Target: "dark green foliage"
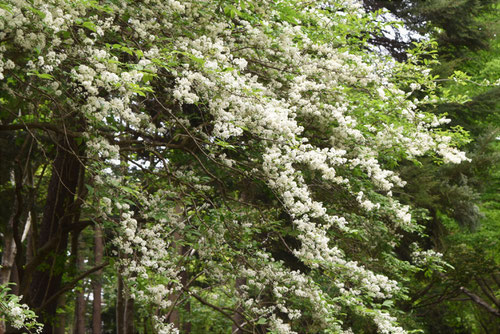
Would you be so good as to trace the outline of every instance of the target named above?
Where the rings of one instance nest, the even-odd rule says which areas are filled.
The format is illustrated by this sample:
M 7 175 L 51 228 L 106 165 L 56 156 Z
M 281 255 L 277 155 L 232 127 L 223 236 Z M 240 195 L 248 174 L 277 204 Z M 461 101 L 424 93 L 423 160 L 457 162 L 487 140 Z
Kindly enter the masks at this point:
M 451 95 L 464 95 L 470 97 L 466 103 L 442 103 L 433 111 L 437 114 L 446 114 L 452 121 L 449 126 L 460 126 L 470 133 L 471 142 L 463 147 L 471 161 L 457 165 L 438 165 L 431 158 L 421 159 L 418 166 L 409 163 L 401 166 L 400 172 L 409 183 L 397 196 L 403 201 L 416 207 L 424 207 L 428 212 L 425 234 L 419 240 L 404 238 L 398 253 L 403 259 L 408 257 L 410 243 L 417 241 L 429 248 L 442 252 L 446 261 L 453 266 L 443 273 L 432 272 L 417 272 L 413 280 L 412 296 L 408 304 L 408 323 L 417 322 L 429 333 L 500 333 L 499 310 L 498 297 L 500 293 L 500 204 L 500 147 L 499 143 L 500 107 L 500 88 L 491 84 L 500 78 L 500 43 L 496 36 L 499 26 L 498 0 L 364 0 L 365 7 L 371 10 L 386 8 L 405 23 L 410 32 L 398 31 L 392 37 L 374 37 L 371 43 L 385 47 L 396 59 L 405 59 L 405 50 L 411 47 L 411 42 L 426 34 L 437 39 L 440 64 L 434 68 L 438 84 Z M 469 77 L 460 85 L 448 79 L 457 70 L 465 72 Z M 474 302 L 471 294 L 479 298 Z
M 488 49 L 490 40 L 497 32 L 495 26 L 478 18 L 486 13 L 492 16 L 493 21 L 499 19 L 495 16 L 498 0 L 410 0 L 364 0 L 365 8 L 372 11 L 385 8 L 405 23 L 409 29 L 422 35 L 430 34 L 438 41 L 440 46 L 439 50 L 441 54 L 446 54 L 448 59 L 455 59 L 459 53 L 465 50 L 475 50 Z M 406 48 L 410 46 L 412 41 L 417 40 L 419 35 L 403 33 L 396 33 L 394 38 L 373 38 L 374 43 L 385 47 L 397 58 L 406 57 L 403 53 Z

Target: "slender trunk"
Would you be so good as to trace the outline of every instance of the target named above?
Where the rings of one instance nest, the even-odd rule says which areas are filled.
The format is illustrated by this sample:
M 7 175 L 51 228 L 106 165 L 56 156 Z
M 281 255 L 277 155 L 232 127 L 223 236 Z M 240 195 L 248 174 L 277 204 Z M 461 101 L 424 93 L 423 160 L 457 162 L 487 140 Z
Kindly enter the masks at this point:
M 4 239 L 4 245 L 3 249 L 1 266 L 0 271 L 0 284 L 5 284 L 9 282 L 11 274 L 13 263 L 14 265 L 15 253 L 15 243 L 12 232 L 12 225 L 13 222 L 12 217 L 9 220 Z
M 9 219 L 8 225 L 5 234 L 4 240 L 4 244 L 1 263 L 0 274 L 0 285 L 7 284 L 10 280 L 12 268 L 14 264 L 15 250 L 15 244 L 13 236 L 11 231 L 13 219 Z M 0 319 L 0 334 L 5 333 L 6 329 L 4 320 Z
M 128 296 L 123 279 L 120 273 L 118 273 L 118 286 L 117 297 L 116 314 L 116 318 L 117 334 L 134 334 L 134 300 Z
M 170 324 L 171 323 L 176 327 L 174 328 L 182 329 L 185 334 L 189 334 L 191 331 L 191 323 L 184 317 L 181 325 L 180 313 L 178 304 L 181 298 L 184 291 L 182 288 L 180 291 L 169 296 L 169 300 L 173 303 L 173 308 L 170 312 L 168 320 Z M 181 242 L 183 237 L 179 232 L 175 232 L 173 238 L 174 236 L 174 241 L 171 245 L 182 258 L 179 263 L 179 265 L 184 265 L 183 261 L 187 256 L 190 250 L 189 246 L 183 246 Z M 185 270 L 179 273 L 181 285 L 186 289 L 188 284 L 189 273 Z M 175 210 L 176 213 L 180 218 L 183 217 L 184 211 L 181 205 L 177 203 Z M 189 299 L 187 299 L 184 308 L 186 315 L 190 313 L 190 304 Z
M 92 281 L 93 289 L 93 304 L 92 327 L 92 334 L 101 334 L 102 330 L 102 322 L 101 318 L 102 310 L 102 299 L 101 295 L 102 291 L 102 270 L 99 270 L 94 276 Z M 102 231 L 100 227 L 97 225 L 95 226 L 94 241 L 94 261 L 96 266 L 102 263 L 103 259 L 104 246 L 103 242 Z
M 184 308 L 187 319 L 185 319 L 184 318 L 183 325 L 184 334 L 190 334 L 191 332 L 191 323 L 188 319 L 190 319 L 191 307 L 191 305 L 189 299 L 188 299 L 185 304 Z
M 62 283 L 62 277 L 65 271 L 66 255 L 68 240 L 68 232 L 75 213 L 73 205 L 80 171 L 79 161 L 75 154 L 76 147 L 74 143 L 69 144 L 67 138 L 61 141 L 52 168 L 52 173 L 47 192 L 47 197 L 36 246 L 39 249 L 56 238 L 56 242 L 52 250 L 43 261 L 48 268 L 39 267 L 35 268 L 33 273 L 27 273 L 23 276 L 31 276 L 28 295 L 26 299 L 31 307 L 38 312 L 40 321 L 45 324 L 43 333 L 52 333 L 53 326 L 52 322 L 56 319 L 57 299 L 46 302 L 49 298 L 60 290 Z
M 13 232 L 14 226 L 14 220 L 20 215 L 20 211 L 24 208 L 19 208 L 19 204 L 16 199 L 16 205 L 14 211 L 10 217 L 7 226 L 4 239 L 4 244 L 1 262 L 0 273 L 0 285 L 6 284 L 10 282 L 14 282 L 14 285 L 10 287 L 11 289 L 10 293 L 17 295 L 19 295 L 19 284 L 20 279 L 16 261 L 17 250 Z M 22 236 L 20 241 L 24 242 L 30 230 L 30 215 L 28 214 Z M 0 319 L 0 334 L 6 333 L 7 328 L 3 319 Z
M 65 334 L 67 333 L 66 328 L 66 314 L 63 313 L 58 315 L 56 322 L 54 325 L 53 334 Z M 67 297 L 65 294 L 61 294 L 57 299 L 57 302 L 58 308 L 62 308 L 66 305 Z
M 77 293 L 76 300 L 75 311 L 75 315 L 74 334 L 85 334 L 85 306 L 86 302 L 85 300 L 84 291 L 82 291 Z
M 168 319 L 169 323 L 172 323 L 175 327 L 179 329 L 182 327 L 184 334 L 189 334 L 191 331 L 191 324 L 188 320 L 184 318 L 181 325 L 181 319 L 179 310 L 179 306 L 173 305 L 173 310 L 171 311 Z M 187 271 L 183 271 L 179 274 L 181 285 L 186 288 L 189 280 L 189 275 Z M 173 247 L 177 248 L 179 255 L 184 256 L 189 252 L 190 248 L 187 246 L 183 246 L 174 244 Z M 184 290 L 180 290 L 180 291 L 169 296 L 169 300 L 173 303 L 178 303 Z M 188 315 L 190 311 L 190 304 L 189 299 L 185 302 L 184 309 Z M 175 232 L 174 236 L 175 240 L 180 241 L 181 235 Z
M 118 285 L 117 289 L 116 312 L 116 322 L 117 334 L 125 334 L 125 326 L 124 321 L 125 309 L 124 286 L 122 277 L 120 272 L 118 272 Z
M 168 318 L 168 322 L 174 325 L 175 328 L 179 328 L 180 318 L 179 312 L 177 307 L 175 305 L 174 308 L 170 313 L 170 314 Z M 178 294 L 182 293 L 180 292 L 178 293 L 174 293 L 169 296 L 169 301 L 173 303 L 175 303 L 176 302 L 178 298 Z
M 133 299 L 128 296 L 127 296 L 126 300 L 125 309 L 124 320 L 125 334 L 134 334 L 134 299 Z
M 85 308 L 86 304 L 85 297 L 85 292 L 83 287 L 76 292 L 75 311 L 74 334 L 85 334 Z M 75 258 L 76 264 L 75 266 L 78 273 L 84 271 L 83 264 L 83 257 L 80 251 L 79 235 L 75 233 L 72 242 L 74 251 L 73 255 Z

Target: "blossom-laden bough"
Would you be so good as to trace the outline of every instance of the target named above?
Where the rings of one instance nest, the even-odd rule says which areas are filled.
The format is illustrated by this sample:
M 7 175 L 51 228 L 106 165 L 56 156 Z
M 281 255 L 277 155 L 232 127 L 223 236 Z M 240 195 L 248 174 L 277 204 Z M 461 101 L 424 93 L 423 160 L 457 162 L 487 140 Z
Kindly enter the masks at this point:
M 408 206 L 400 204 L 391 191 L 405 184 L 394 169 L 399 162 L 430 154 L 441 161 L 459 163 L 467 158 L 455 147 L 464 139 L 460 131 L 452 132 L 438 128 L 450 120 L 421 110 L 436 101 L 434 80 L 420 60 L 421 52 L 433 62 L 422 46 L 404 63 L 397 63 L 384 55 L 371 51 L 367 36 L 382 29 L 376 14 L 366 14 L 356 0 L 310 1 L 178 1 L 172 0 L 112 1 L 0 1 L 0 76 L 2 83 L 0 124 L 1 131 L 25 131 L 35 139 L 41 151 L 54 147 L 84 167 L 85 190 L 73 204 L 81 209 L 78 219 L 95 221 L 115 236 L 109 246 L 117 257 L 116 267 L 127 279 L 127 287 L 140 312 L 154 310 L 154 326 L 160 334 L 179 331 L 169 320 L 180 304 L 193 300 L 215 311 L 239 332 L 308 333 L 336 333 L 374 324 L 380 333 L 405 333 L 398 321 L 398 301 L 405 298 L 404 276 L 415 268 L 398 257 L 394 250 L 405 233 L 420 231 Z M 33 308 L 45 310 L 35 291 L 25 297 Z

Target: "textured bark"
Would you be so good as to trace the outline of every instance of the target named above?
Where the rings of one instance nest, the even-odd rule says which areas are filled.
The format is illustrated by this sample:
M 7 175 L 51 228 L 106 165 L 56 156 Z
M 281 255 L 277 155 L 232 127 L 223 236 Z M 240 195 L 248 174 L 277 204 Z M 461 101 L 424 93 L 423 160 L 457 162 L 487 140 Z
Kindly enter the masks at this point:
M 124 323 L 125 307 L 124 286 L 122 277 L 120 273 L 118 271 L 118 279 L 116 307 L 116 324 L 117 334 L 125 334 L 125 325 Z
M 122 276 L 118 273 L 118 289 L 117 293 L 116 316 L 116 320 L 117 334 L 134 334 L 134 300 L 128 296 Z
M 173 307 L 175 308 L 170 312 L 169 318 L 168 316 L 168 322 L 174 325 L 175 328 L 179 328 L 180 321 L 180 317 L 179 312 L 177 307 Z M 178 294 L 174 293 L 169 296 L 169 301 L 172 301 L 170 302 L 175 303 L 178 298 Z
M 66 327 L 66 314 L 62 313 L 63 314 L 58 315 L 56 323 L 54 325 L 53 334 L 67 334 Z M 59 296 L 57 300 L 58 308 L 62 308 L 66 305 L 67 297 L 65 294 L 63 294 Z
M 11 274 L 12 267 L 14 263 L 15 253 L 15 244 L 13 236 L 11 232 L 12 228 L 12 221 L 13 223 L 12 216 L 9 220 L 4 239 L 5 240 L 3 249 L 1 266 L 0 271 L 0 284 L 5 284 L 9 282 Z
M 131 297 L 127 297 L 125 307 L 124 321 L 125 321 L 124 325 L 125 329 L 125 334 L 134 334 L 134 301 Z
M 85 308 L 86 304 L 85 299 L 85 291 L 82 289 L 77 292 L 76 291 L 75 311 L 74 334 L 85 334 Z M 76 266 L 77 272 L 83 272 L 83 257 L 79 248 L 80 248 L 78 234 L 76 234 L 72 241 L 74 245 L 74 251 L 73 255 L 76 261 Z
M 12 232 L 13 220 L 13 214 L 8 222 L 7 228 L 5 234 L 4 240 L 4 244 L 1 263 L 0 274 L 0 284 L 7 284 L 10 280 L 13 264 L 14 266 L 15 250 L 15 244 Z M 0 319 L 0 334 L 5 333 L 6 329 L 5 322 Z
M 92 279 L 93 293 L 93 303 L 92 326 L 92 334 L 101 334 L 102 330 L 102 270 L 97 271 Z M 94 237 L 94 260 L 96 266 L 102 263 L 103 259 L 104 246 L 103 242 L 102 231 L 100 227 L 96 225 L 94 229 L 95 230 Z
M 53 322 L 56 318 L 57 299 L 46 302 L 48 298 L 57 293 L 61 286 L 62 276 L 65 270 L 66 254 L 68 242 L 68 226 L 72 223 L 75 212 L 73 205 L 75 201 L 75 196 L 80 170 L 80 165 L 75 153 L 77 151 L 75 143 L 68 143 L 69 139 L 63 139 L 59 144 L 56 156 L 52 168 L 52 173 L 47 192 L 47 198 L 35 248 L 39 249 L 56 238 L 57 240 L 50 252 L 43 258 L 44 267 L 38 266 L 30 276 L 32 277 L 27 298 L 29 305 L 37 311 L 40 320 L 44 325 L 44 333 L 52 333 Z
M 18 167 L 13 169 L 11 176 L 13 180 L 12 181 L 15 188 L 15 199 L 12 213 L 9 218 L 5 232 L 1 266 L 0 271 L 0 284 L 6 284 L 10 281 L 12 270 L 16 264 L 17 244 L 19 244 L 23 241 L 21 236 L 19 236 L 19 230 L 21 227 L 21 218 L 25 212 L 22 190 L 24 184 L 23 177 L 24 171 Z M 18 165 L 25 147 L 27 145 L 23 145 L 21 151 L 16 158 Z M 22 263 L 17 263 L 18 265 L 22 265 Z
M 176 328 L 184 330 L 181 333 L 188 334 L 191 332 L 191 323 L 187 319 L 183 319 L 182 324 L 181 323 L 179 308 L 181 306 L 175 305 L 169 316 L 168 321 L 173 324 Z M 187 271 L 183 271 L 179 274 L 180 278 L 180 282 L 183 288 L 182 290 L 169 296 L 169 300 L 173 303 L 178 303 L 183 294 L 184 289 L 187 289 L 189 279 L 189 275 Z M 177 248 L 179 255 L 183 256 L 187 256 L 188 252 L 190 251 L 190 247 L 177 244 L 172 246 Z M 190 313 L 190 304 L 188 299 L 184 305 L 184 309 L 187 315 Z M 175 240 L 179 241 L 181 239 L 181 235 L 179 233 L 175 233 L 174 236 Z

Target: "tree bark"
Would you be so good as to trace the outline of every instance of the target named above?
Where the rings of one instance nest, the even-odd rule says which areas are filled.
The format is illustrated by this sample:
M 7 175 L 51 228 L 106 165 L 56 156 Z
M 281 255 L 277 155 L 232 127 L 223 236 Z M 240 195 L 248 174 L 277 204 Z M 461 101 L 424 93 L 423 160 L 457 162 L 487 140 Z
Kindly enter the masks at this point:
M 102 287 L 102 270 L 98 270 L 95 274 L 92 280 L 93 290 L 93 304 L 92 327 L 92 334 L 101 334 L 102 330 Z M 104 247 L 103 241 L 102 232 L 101 228 L 97 225 L 95 225 L 94 230 L 94 261 L 96 266 L 102 263 L 103 259 Z
M 3 249 L 0 272 L 0 285 L 7 284 L 10 280 L 13 264 L 14 266 L 15 250 L 15 244 L 12 232 L 13 220 L 13 214 L 9 219 L 8 223 L 4 238 L 4 245 Z M 6 326 L 4 320 L 0 319 L 0 334 L 4 334 L 6 330 Z
M 180 329 L 182 328 L 184 334 L 189 334 L 191 331 L 191 322 L 187 319 L 183 319 L 181 324 L 180 312 L 179 311 L 179 306 L 173 304 L 173 308 L 168 318 L 169 323 L 172 323 L 176 328 Z M 186 289 L 188 284 L 189 278 L 189 273 L 185 270 L 179 273 L 180 278 L 180 282 L 183 288 Z M 177 248 L 179 255 L 184 256 L 190 251 L 190 247 L 181 245 L 176 243 L 171 246 Z M 182 290 L 169 296 L 169 300 L 173 303 L 178 303 L 184 290 Z M 190 303 L 188 298 L 184 305 L 184 309 L 187 315 L 190 313 Z M 177 231 L 174 235 L 174 237 L 177 242 L 181 239 L 181 235 Z
M 62 276 L 65 270 L 66 256 L 68 241 L 68 226 L 72 223 L 75 212 L 73 205 L 75 201 L 75 195 L 81 167 L 76 154 L 77 150 L 76 143 L 70 139 L 66 138 L 59 143 L 55 159 L 52 168 L 52 173 L 47 192 L 47 198 L 36 244 L 36 248 L 39 249 L 50 242 L 54 238 L 59 237 L 52 251 L 48 253 L 43 262 L 49 267 L 38 266 L 33 273 L 26 273 L 26 276 L 31 276 L 28 293 L 26 299 L 31 307 L 38 312 L 39 319 L 44 325 L 43 333 L 53 333 L 53 322 L 56 318 L 57 298 L 45 304 L 45 301 L 58 291 L 61 287 Z
M 124 324 L 125 330 L 125 334 L 134 334 L 134 299 L 133 299 L 128 296 L 127 296 L 126 300 L 125 309 L 124 319 L 125 323 Z
M 86 304 L 85 299 L 85 292 L 82 286 L 82 289 L 80 289 L 76 292 L 75 311 L 74 334 L 85 334 L 85 308 Z M 78 273 L 83 272 L 83 257 L 80 251 L 79 235 L 75 234 L 72 242 L 75 244 L 74 249 L 74 254 L 76 262 L 76 269 Z
M 58 315 L 56 323 L 54 325 L 53 334 L 65 334 L 67 333 L 66 328 L 66 314 L 63 313 Z M 67 297 L 65 294 L 61 294 L 57 299 L 58 308 L 63 308 L 66 304 Z
M 124 287 L 123 280 L 120 272 L 118 272 L 117 277 L 118 282 L 117 287 L 116 313 L 116 324 L 117 334 L 125 334 L 124 318 L 125 312 L 125 308 Z
M 13 236 L 11 231 L 13 223 L 12 216 L 9 220 L 4 239 L 4 244 L 2 256 L 2 260 L 1 264 L 2 266 L 0 269 L 0 284 L 5 284 L 9 282 L 11 274 L 12 267 L 14 263 L 15 251 L 15 244 Z

